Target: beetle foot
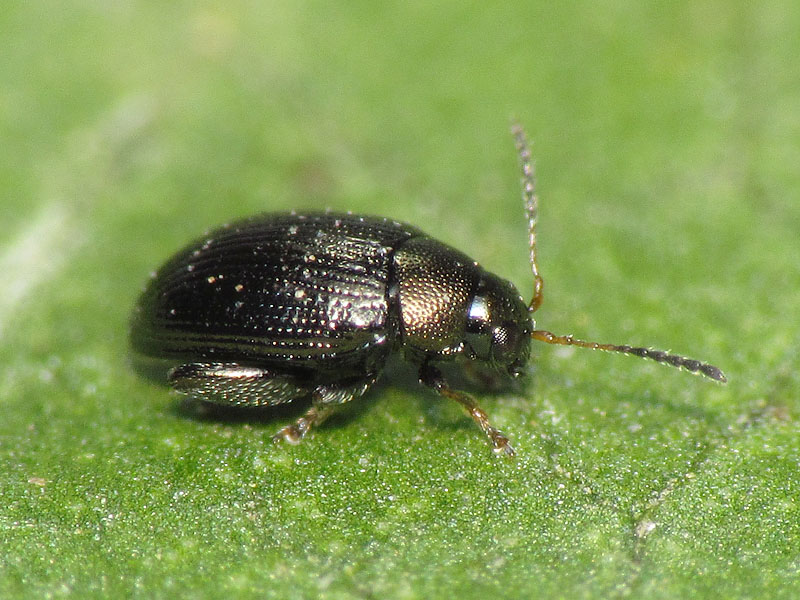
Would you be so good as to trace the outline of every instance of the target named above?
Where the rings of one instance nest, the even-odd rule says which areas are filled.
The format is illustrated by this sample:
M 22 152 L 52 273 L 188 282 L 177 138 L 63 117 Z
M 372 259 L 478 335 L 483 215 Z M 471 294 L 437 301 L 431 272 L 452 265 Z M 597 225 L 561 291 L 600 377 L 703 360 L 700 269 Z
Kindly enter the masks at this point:
M 472 418 L 489 438 L 493 446 L 493 451 L 497 454 L 504 454 L 510 458 L 514 458 L 515 452 L 508 438 L 499 430 L 493 427 L 489 422 L 488 417 L 484 411 L 476 405 L 467 407 Z M 455 399 L 463 404 L 461 399 L 455 398 Z
M 333 410 L 333 405 L 314 405 L 301 417 L 294 424 L 284 427 L 272 436 L 272 441 L 276 443 L 284 441 L 292 445 L 298 445 L 313 426 L 319 424 L 327 418 Z
M 298 419 L 296 423 L 285 427 L 272 436 L 272 441 L 276 443 L 283 441 L 292 445 L 298 445 L 309 431 L 313 423 L 319 422 L 318 413 L 317 408 L 312 408 L 302 417 Z
M 515 456 L 515 452 L 507 437 L 497 430 L 494 430 L 494 435 L 490 434 L 490 437 L 493 444 L 493 450 L 495 454 L 505 454 L 508 458 L 512 458 Z
M 274 443 L 285 442 L 294 445 L 299 445 L 308 429 L 307 427 L 304 431 L 299 425 L 291 425 L 283 428 L 271 437 Z

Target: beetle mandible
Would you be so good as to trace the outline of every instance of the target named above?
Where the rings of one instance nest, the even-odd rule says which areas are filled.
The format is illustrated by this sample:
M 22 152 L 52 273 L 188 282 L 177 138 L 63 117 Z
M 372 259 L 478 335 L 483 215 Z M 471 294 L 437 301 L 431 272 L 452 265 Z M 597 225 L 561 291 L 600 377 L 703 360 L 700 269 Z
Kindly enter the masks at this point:
M 279 430 L 273 439 L 297 443 L 337 407 L 365 393 L 379 377 L 390 354 L 399 353 L 418 368 L 419 382 L 462 405 L 489 439 L 496 453 L 515 454 L 509 441 L 468 393 L 451 389 L 438 367 L 459 357 L 488 365 L 503 376 L 516 378 L 525 370 L 532 340 L 631 354 L 698 373 L 721 382 L 727 381 L 721 370 L 709 364 L 651 348 L 595 343 L 536 329 L 533 314 L 542 303 L 543 280 L 539 273 L 536 252 L 537 199 L 531 154 L 523 129 L 516 123 L 512 129 L 521 164 L 523 197 L 528 220 L 530 259 L 534 285 L 533 297 L 527 304 L 512 283 L 484 270 L 476 261 L 409 225 L 384 218 L 335 213 L 267 214 L 220 227 L 180 251 L 152 276 L 133 311 L 131 345 L 141 355 L 168 362 L 167 379 L 175 390 L 201 400 L 228 405 L 272 406 L 310 395 L 313 405 L 298 421 Z

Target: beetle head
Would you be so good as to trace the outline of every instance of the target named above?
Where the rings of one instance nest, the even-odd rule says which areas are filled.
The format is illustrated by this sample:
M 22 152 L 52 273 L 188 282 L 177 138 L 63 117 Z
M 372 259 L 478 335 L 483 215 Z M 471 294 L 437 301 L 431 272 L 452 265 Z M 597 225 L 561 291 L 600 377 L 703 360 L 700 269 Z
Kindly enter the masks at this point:
M 530 337 L 533 327 L 528 307 L 513 284 L 488 272 L 484 272 L 468 309 L 465 343 L 467 355 L 473 359 L 487 362 L 499 370 L 513 376 L 520 375 L 528 361 L 530 350 Z

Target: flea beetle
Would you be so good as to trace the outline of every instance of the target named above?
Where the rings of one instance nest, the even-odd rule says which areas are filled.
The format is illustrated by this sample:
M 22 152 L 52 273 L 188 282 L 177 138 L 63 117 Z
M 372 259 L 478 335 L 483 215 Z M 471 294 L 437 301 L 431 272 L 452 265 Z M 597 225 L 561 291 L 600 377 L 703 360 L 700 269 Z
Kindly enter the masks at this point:
M 503 377 L 516 377 L 524 372 L 530 354 L 530 340 L 631 354 L 698 373 L 723 383 L 727 379 L 716 366 L 651 348 L 589 342 L 536 329 L 533 314 L 541 305 L 543 284 L 536 257 L 537 196 L 529 146 L 521 126 L 512 128 L 521 165 L 524 203 L 528 221 L 530 260 L 534 288 L 532 300 L 526 303 L 513 284 L 489 272 L 465 254 L 430 237 L 417 228 L 388 218 L 329 212 L 264 214 L 214 229 L 176 254 L 153 275 L 137 303 L 132 319 L 131 340 L 135 352 L 167 364 L 167 379 L 174 389 L 202 401 L 238 406 L 271 406 L 310 396 L 312 407 L 295 423 L 280 429 L 273 439 L 296 443 L 339 406 L 365 393 L 379 378 L 390 355 L 400 353 L 417 368 L 421 383 L 464 407 L 490 441 L 495 451 L 513 457 L 514 451 L 507 437 L 493 426 L 471 395 L 450 388 L 439 367 L 459 357 L 484 364 Z

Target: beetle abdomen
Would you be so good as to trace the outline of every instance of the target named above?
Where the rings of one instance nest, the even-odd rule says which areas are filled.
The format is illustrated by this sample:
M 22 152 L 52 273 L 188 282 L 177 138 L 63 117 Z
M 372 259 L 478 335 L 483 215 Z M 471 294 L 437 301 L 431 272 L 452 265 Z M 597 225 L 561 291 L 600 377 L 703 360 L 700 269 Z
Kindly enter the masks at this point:
M 314 370 L 350 367 L 361 370 L 367 362 L 381 360 L 393 345 L 395 327 L 387 327 L 390 316 L 388 292 L 394 248 L 420 232 L 412 227 L 386 219 L 329 213 L 306 215 L 264 215 L 215 230 L 177 254 L 150 281 L 137 306 L 132 327 L 133 348 L 146 355 L 184 360 L 217 360 L 248 361 L 300 368 L 307 362 Z M 376 346 L 385 346 L 385 352 L 376 351 Z

